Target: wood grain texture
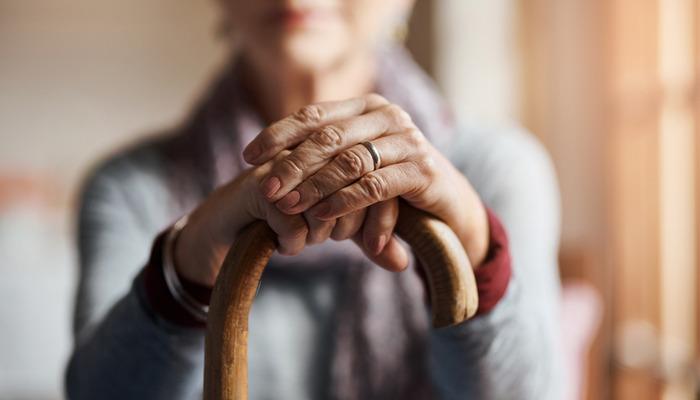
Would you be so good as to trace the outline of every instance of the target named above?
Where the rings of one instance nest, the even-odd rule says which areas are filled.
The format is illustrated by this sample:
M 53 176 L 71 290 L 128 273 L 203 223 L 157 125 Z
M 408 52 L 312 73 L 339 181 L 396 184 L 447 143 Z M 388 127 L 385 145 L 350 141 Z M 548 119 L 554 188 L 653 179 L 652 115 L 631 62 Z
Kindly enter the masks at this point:
M 262 273 L 276 247 L 275 233 L 261 220 L 252 224 L 242 232 L 226 257 L 212 294 L 207 329 L 205 355 L 204 400 L 244 400 L 248 398 L 247 373 L 247 353 L 248 317 Z M 438 328 L 461 323 L 475 314 L 478 306 L 478 297 L 474 275 L 466 254 L 459 240 L 452 230 L 443 222 L 402 202 L 396 233 L 409 244 L 425 269 L 432 302 L 433 326 Z

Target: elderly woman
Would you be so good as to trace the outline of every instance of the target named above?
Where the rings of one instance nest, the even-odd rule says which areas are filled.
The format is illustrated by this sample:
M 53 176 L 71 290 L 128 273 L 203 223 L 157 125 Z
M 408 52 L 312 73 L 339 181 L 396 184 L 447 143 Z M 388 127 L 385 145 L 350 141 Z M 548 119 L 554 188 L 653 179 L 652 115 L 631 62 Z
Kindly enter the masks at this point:
M 563 379 L 558 348 L 558 284 L 557 273 L 558 201 L 555 180 L 546 154 L 532 138 L 520 131 L 491 132 L 471 127 L 457 128 L 431 82 L 393 38 L 392 32 L 405 25 L 412 0 L 356 0 L 262 1 L 220 0 L 225 35 L 235 55 L 181 128 L 120 153 L 95 170 L 84 187 L 79 223 L 80 273 L 75 319 L 75 346 L 67 372 L 67 394 L 71 399 L 188 399 L 201 397 L 206 306 L 224 255 L 241 229 L 255 220 L 265 220 L 278 236 L 279 250 L 266 269 L 250 320 L 250 394 L 252 399 L 560 399 Z M 429 328 L 424 283 L 411 254 L 394 235 L 399 198 L 442 219 L 456 232 L 473 266 L 481 300 L 477 317 L 450 328 Z M 186 295 L 174 289 L 169 279 L 177 280 Z

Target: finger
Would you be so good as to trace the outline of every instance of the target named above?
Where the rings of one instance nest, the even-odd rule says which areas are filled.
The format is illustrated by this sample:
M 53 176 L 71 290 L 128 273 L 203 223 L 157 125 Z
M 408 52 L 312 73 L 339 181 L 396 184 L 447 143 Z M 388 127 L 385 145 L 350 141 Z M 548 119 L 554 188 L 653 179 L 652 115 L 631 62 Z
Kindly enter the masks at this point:
M 336 224 L 336 220 L 323 221 L 318 219 L 317 218 L 307 214 L 304 214 L 304 218 L 306 221 L 309 231 L 306 238 L 306 245 L 319 244 L 325 242 L 330 236 Z
M 262 193 L 270 200 L 277 201 L 308 177 L 323 167 L 331 159 L 344 150 L 356 144 L 377 138 L 389 132 L 399 132 L 410 129 L 412 125 L 410 118 L 399 106 L 389 105 L 369 113 L 324 126 L 312 134 L 297 147 L 287 157 L 273 164 L 272 170 L 261 186 Z
M 392 272 L 399 272 L 404 270 L 407 268 L 409 260 L 408 254 L 406 250 L 401 244 L 396 237 L 392 235 L 389 241 L 382 251 L 376 255 L 369 251 L 365 248 L 362 239 L 362 235 L 359 233 L 352 239 L 363 251 L 368 258 L 379 266 Z
M 305 211 L 327 196 L 351 184 L 363 176 L 375 169 L 373 158 L 368 149 L 362 144 L 357 144 L 339 154 L 329 163 L 296 187 L 276 203 L 277 207 L 282 211 L 289 214 L 301 213 Z M 381 157 L 380 168 L 407 160 L 425 138 L 417 129 L 411 129 L 399 133 L 378 138 L 370 142 L 375 146 Z
M 363 97 L 340 101 L 324 102 L 305 106 L 295 113 L 274 123 L 261 131 L 246 147 L 243 152 L 244 159 L 249 163 L 257 165 L 265 162 L 283 149 L 293 147 L 305 139 L 308 134 L 309 130 L 367 112 L 389 103 L 383 97 L 375 94 L 371 94 Z
M 369 207 L 367 213 L 363 226 L 363 242 L 366 249 L 370 252 L 376 255 L 380 254 L 392 236 L 393 231 L 397 221 L 399 211 L 398 198 L 393 199 L 377 203 Z
M 338 241 L 345 240 L 353 237 L 360 230 L 365 219 L 367 209 L 360 209 L 355 211 L 336 220 L 336 224 L 331 234 L 331 239 Z
M 356 182 L 336 192 L 310 209 L 309 213 L 323 220 L 338 218 L 351 212 L 391 198 L 402 196 L 409 199 L 423 192 L 432 179 L 432 172 L 427 172 L 428 167 L 420 166 L 415 162 L 404 162 L 389 166 L 367 174 Z
M 309 230 L 306 222 L 302 215 L 287 215 L 280 212 L 272 207 L 268 207 L 269 210 L 265 219 L 270 227 L 277 235 L 278 245 L 278 253 L 285 255 L 296 255 L 304 248 Z

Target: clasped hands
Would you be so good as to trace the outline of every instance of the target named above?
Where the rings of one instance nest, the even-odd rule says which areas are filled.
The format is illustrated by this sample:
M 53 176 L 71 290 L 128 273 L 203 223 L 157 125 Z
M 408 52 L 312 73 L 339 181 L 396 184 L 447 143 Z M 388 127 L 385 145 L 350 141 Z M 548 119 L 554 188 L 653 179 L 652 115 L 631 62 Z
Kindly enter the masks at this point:
M 486 253 L 488 230 L 484 209 L 478 197 L 465 177 L 441 154 L 432 146 L 402 108 L 374 93 L 360 98 L 309 105 L 262 130 L 243 152 L 245 160 L 255 166 L 231 183 L 217 190 L 192 213 L 188 226 L 182 232 L 176 252 L 179 272 L 197 282 L 213 285 L 220 263 L 230 243 L 226 239 L 252 220 L 264 219 L 277 234 L 280 254 L 297 255 L 306 245 L 324 242 L 330 238 L 336 240 L 352 239 L 372 261 L 389 270 L 400 271 L 408 265 L 408 255 L 393 233 L 398 217 L 398 199 L 402 198 L 415 207 L 436 215 L 450 225 L 462 242 L 473 264 L 481 261 Z M 376 165 L 371 152 L 363 142 L 370 142 L 381 156 L 380 165 Z M 194 269 L 195 258 L 210 260 L 211 267 Z M 212 218 L 212 209 L 224 210 L 233 208 L 238 211 L 222 213 L 227 216 Z M 211 250 L 202 252 L 202 239 L 196 240 L 196 236 L 205 237 Z

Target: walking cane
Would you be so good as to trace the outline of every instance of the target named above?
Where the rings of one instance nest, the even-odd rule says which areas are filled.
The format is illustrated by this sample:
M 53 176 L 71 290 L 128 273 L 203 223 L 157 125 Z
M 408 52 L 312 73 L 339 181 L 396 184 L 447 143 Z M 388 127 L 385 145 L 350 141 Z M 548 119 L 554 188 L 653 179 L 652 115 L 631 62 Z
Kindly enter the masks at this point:
M 241 233 L 227 255 L 213 290 L 208 318 L 205 351 L 204 400 L 244 400 L 248 399 L 247 374 L 247 353 L 248 317 L 262 273 L 276 247 L 275 235 L 265 222 L 260 221 L 252 224 Z M 478 297 L 472 268 L 459 239 L 445 223 L 430 215 L 401 202 L 396 233 L 409 244 L 425 269 L 428 283 L 432 307 L 433 326 L 437 328 L 457 324 L 473 316 L 478 306 Z

